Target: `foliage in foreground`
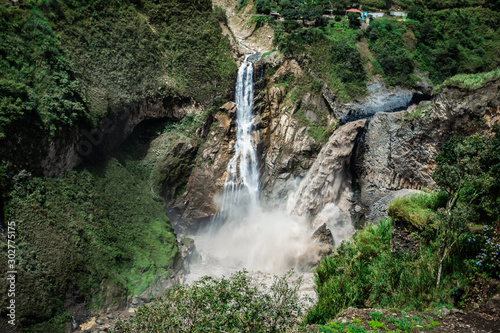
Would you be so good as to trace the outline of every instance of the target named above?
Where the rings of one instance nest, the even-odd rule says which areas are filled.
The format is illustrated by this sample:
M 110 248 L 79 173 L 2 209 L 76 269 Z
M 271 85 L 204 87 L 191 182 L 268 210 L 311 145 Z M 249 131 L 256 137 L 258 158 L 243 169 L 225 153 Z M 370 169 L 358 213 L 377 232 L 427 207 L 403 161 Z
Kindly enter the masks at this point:
M 361 317 L 364 319 L 357 318 L 353 319 L 351 323 L 344 323 L 337 321 L 328 322 L 328 324 L 319 326 L 319 332 L 326 333 L 367 333 L 382 330 L 389 333 L 410 333 L 414 330 L 423 331 L 429 331 L 440 324 L 432 319 L 432 317 L 428 316 L 419 317 L 415 315 L 411 317 L 407 315 L 405 311 L 401 311 L 401 315 L 406 317 L 398 317 L 396 313 L 394 313 L 389 316 L 379 312 L 371 312 L 369 318 Z
M 178 286 L 169 290 L 165 296 L 157 300 L 151 305 L 147 305 L 138 309 L 136 317 L 127 322 L 119 323 L 117 327 L 117 332 L 266 332 L 283 332 L 292 327 L 303 310 L 303 303 L 298 294 L 301 281 L 291 282 L 292 271 L 281 277 L 275 277 L 270 287 L 252 285 L 248 272 L 244 270 L 234 273 L 231 277 L 218 279 L 205 276 L 191 286 Z

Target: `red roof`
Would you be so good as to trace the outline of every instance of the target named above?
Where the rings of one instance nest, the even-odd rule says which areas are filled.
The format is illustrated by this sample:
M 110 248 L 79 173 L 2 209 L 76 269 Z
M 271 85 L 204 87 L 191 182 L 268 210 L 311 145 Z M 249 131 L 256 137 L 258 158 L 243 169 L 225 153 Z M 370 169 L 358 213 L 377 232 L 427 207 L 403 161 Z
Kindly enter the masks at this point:
M 361 13 L 363 12 L 357 9 L 348 9 L 347 12 Z

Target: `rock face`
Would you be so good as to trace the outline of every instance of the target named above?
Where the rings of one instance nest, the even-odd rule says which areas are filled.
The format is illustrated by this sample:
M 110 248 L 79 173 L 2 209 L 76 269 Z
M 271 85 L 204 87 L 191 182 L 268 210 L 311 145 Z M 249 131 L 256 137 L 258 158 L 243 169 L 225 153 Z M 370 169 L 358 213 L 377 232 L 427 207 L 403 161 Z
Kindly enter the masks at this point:
M 278 84 L 280 78 L 290 75 L 297 77 L 304 76 L 304 72 L 296 60 L 279 59 L 273 53 L 264 59 L 265 66 L 277 67 L 275 74 L 269 79 L 268 88 L 262 91 L 256 104 L 260 106 L 259 110 L 260 118 L 259 122 L 261 142 L 260 144 L 262 153 L 261 172 L 262 195 L 275 205 L 283 204 L 291 190 L 295 190 L 298 184 L 297 177 L 303 177 L 312 165 L 322 145 L 308 134 L 311 125 L 319 123 L 321 118 L 333 131 L 335 120 L 322 96 L 306 93 L 297 101 L 292 101 L 284 85 Z M 300 121 L 296 114 L 300 110 L 308 122 Z
M 118 147 L 131 134 L 135 127 L 144 120 L 166 118 L 178 121 L 188 114 L 200 114 L 204 108 L 191 98 L 175 97 L 169 97 L 147 100 L 119 111 L 102 119 L 96 129 L 75 127 L 71 135 L 64 137 L 59 137 L 52 141 L 47 149 L 46 156 L 41 163 L 44 176 L 54 176 L 64 171 L 70 170 L 80 163 L 84 159 L 94 159 L 109 153 Z
M 331 231 L 327 228 L 326 223 L 324 223 L 314 232 L 312 237 L 317 240 L 321 243 L 333 246 L 334 245 L 334 239 Z
M 355 171 L 360 194 L 360 201 L 363 207 L 370 207 L 380 199 L 393 191 L 404 189 L 416 189 L 433 186 L 432 173 L 434 166 L 434 159 L 446 140 L 455 135 L 471 135 L 482 130 L 491 130 L 493 124 L 500 122 L 499 95 L 499 80 L 488 83 L 485 87 L 472 92 L 465 91 L 454 88 L 446 89 L 441 93 L 435 96 L 430 104 L 423 103 L 415 110 L 387 113 L 381 112 L 375 114 L 369 123 L 367 130 L 355 155 Z M 372 213 L 369 209 L 366 216 L 375 216 L 376 207 Z
M 344 125 L 335 131 L 327 143 L 323 147 L 307 175 L 302 181 L 298 190 L 291 199 L 288 204 L 288 209 L 292 214 L 310 216 L 314 216 L 319 215 L 326 205 L 330 203 L 336 203 L 342 200 L 349 200 L 353 195 L 346 192 L 350 192 L 350 178 L 347 173 L 356 139 L 365 127 L 366 120 L 359 120 Z
M 358 119 L 366 118 L 370 117 L 379 112 L 392 112 L 405 109 L 409 106 L 412 101 L 414 94 L 412 91 L 398 87 L 392 90 L 388 90 L 385 84 L 376 80 L 375 82 L 367 84 L 368 95 L 362 99 L 352 103 L 342 104 L 337 102 L 327 86 L 324 87 L 323 94 L 334 114 L 341 123 L 344 123 Z
M 170 212 L 169 217 L 175 222 L 182 221 L 182 225 L 177 226 L 184 230 L 196 228 L 197 224 L 205 221 L 218 212 L 218 195 L 222 192 L 226 176 L 226 170 L 228 162 L 234 152 L 234 145 L 236 125 L 235 119 L 237 105 L 232 102 L 228 102 L 222 106 L 210 121 L 211 125 L 202 127 L 208 127 L 206 141 L 199 147 L 196 159 L 190 159 L 188 156 L 181 154 L 174 155 L 178 159 L 185 160 L 193 164 L 193 168 L 186 185 L 186 190 L 182 195 L 170 197 L 168 207 Z

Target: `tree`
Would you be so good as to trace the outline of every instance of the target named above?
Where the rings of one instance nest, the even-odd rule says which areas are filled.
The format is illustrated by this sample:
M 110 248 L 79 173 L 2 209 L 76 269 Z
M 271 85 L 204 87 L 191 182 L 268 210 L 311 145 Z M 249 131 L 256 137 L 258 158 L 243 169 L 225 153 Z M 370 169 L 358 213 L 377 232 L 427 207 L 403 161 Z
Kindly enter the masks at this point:
M 441 244 L 440 249 L 440 259 L 436 286 L 439 287 L 441 276 L 443 261 L 459 238 L 468 232 L 468 224 L 473 221 L 488 222 L 494 222 L 499 219 L 500 187 L 500 128 L 496 127 L 493 135 L 483 134 L 478 134 L 468 137 L 453 138 L 446 142 L 441 151 L 436 158 L 436 168 L 432 176 L 439 187 L 448 194 L 448 200 L 445 208 L 438 211 L 438 239 Z
M 315 21 L 321 18 L 322 18 L 323 10 L 322 8 L 316 7 L 308 7 L 303 10 L 302 16 L 304 20 L 313 21 Z
M 356 13 L 349 12 L 348 15 L 349 24 L 350 28 L 354 29 L 358 29 L 361 25 L 361 23 L 359 15 Z
M 256 9 L 257 13 L 269 15 L 272 9 L 272 4 L 270 0 L 259 0 L 256 4 Z

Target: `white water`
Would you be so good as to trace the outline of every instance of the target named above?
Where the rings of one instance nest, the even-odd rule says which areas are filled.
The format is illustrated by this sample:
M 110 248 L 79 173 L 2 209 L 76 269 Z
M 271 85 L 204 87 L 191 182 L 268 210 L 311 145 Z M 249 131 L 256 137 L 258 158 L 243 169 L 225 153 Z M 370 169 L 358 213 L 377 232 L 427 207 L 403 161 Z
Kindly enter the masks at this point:
M 254 139 L 255 131 L 253 109 L 253 64 L 247 60 L 249 56 L 248 54 L 239 69 L 238 73 L 235 98 L 235 102 L 238 107 L 236 114 L 237 120 L 237 127 L 236 140 L 234 148 L 235 152 L 227 167 L 227 172 L 221 209 L 217 217 L 217 223 L 223 222 L 227 220 L 231 221 L 241 219 L 248 215 L 259 206 L 259 180 L 258 163 Z
M 310 271 L 311 265 L 318 262 L 320 250 L 324 249 L 324 245 L 319 244 L 312 239 L 313 230 L 306 216 L 293 215 L 283 210 L 264 210 L 260 204 L 259 177 L 259 167 L 256 149 L 255 130 L 253 110 L 253 65 L 246 57 L 238 72 L 235 101 L 238 107 L 236 114 L 237 130 L 233 156 L 228 164 L 223 196 L 219 212 L 211 222 L 210 227 L 194 236 L 196 248 L 200 254 L 201 260 L 190 265 L 190 274 L 186 275 L 185 283 L 191 283 L 206 275 L 218 277 L 231 275 L 234 271 L 246 268 L 254 279 L 261 280 L 268 280 L 271 274 L 282 274 L 293 267 L 303 275 L 303 283 L 300 293 L 316 299 L 313 275 Z M 330 209 L 332 214 L 323 213 L 320 217 L 331 226 L 335 225 L 335 221 L 326 221 L 339 215 L 335 210 Z M 342 235 L 342 239 L 348 235 L 349 231 Z

